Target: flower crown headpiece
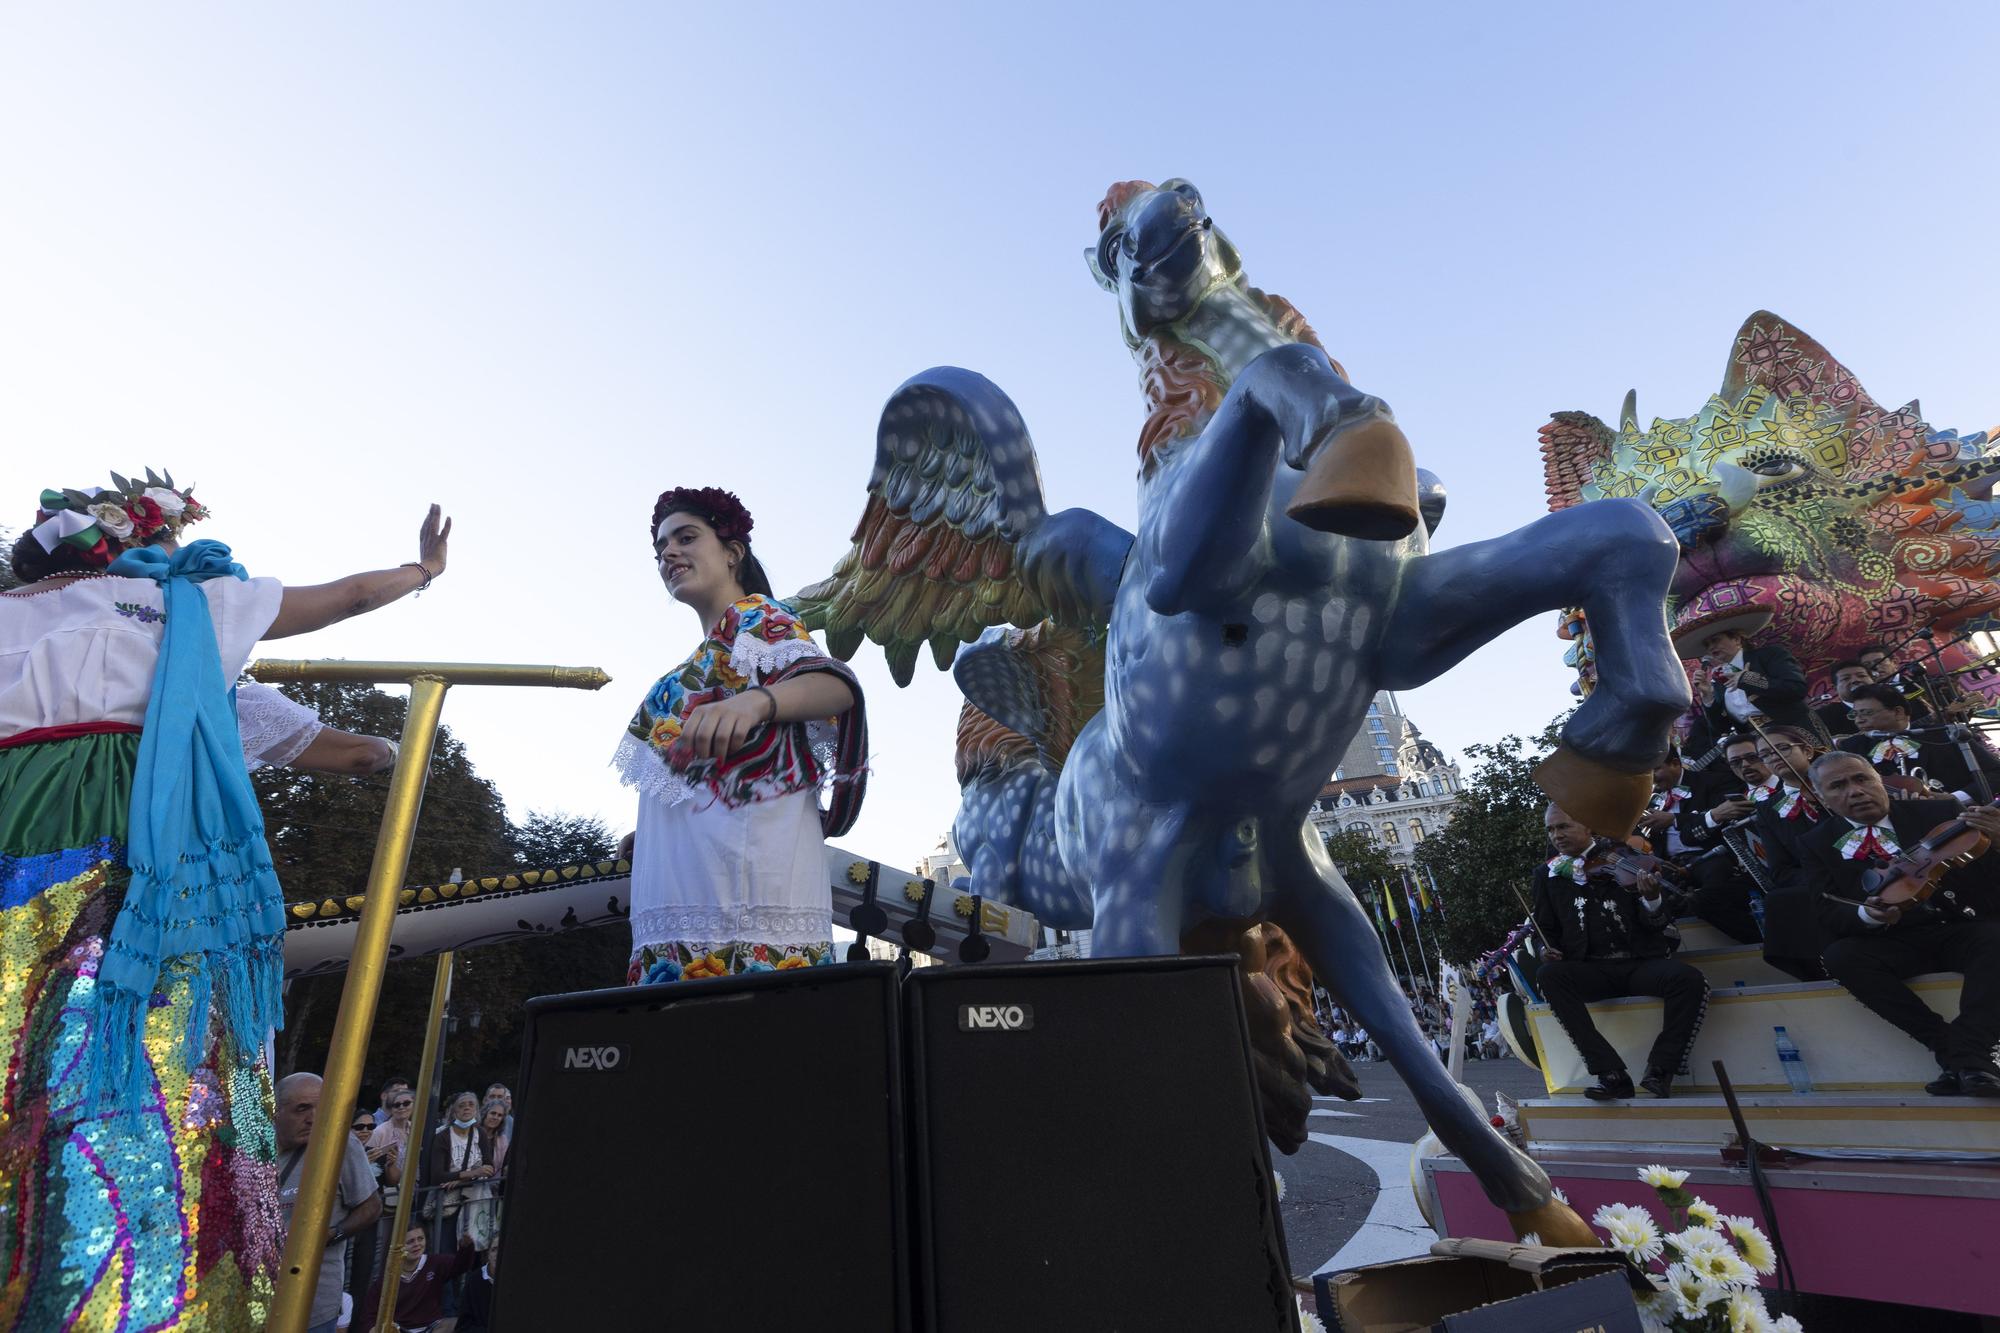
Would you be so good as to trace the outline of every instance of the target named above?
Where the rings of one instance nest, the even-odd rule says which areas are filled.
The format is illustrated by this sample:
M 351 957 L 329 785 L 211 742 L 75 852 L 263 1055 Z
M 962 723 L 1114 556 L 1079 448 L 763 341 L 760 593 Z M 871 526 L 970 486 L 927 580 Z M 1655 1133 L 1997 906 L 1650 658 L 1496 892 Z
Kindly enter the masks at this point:
M 106 566 L 128 542 L 146 543 L 162 530 L 175 537 L 188 524 L 209 517 L 209 511 L 192 497 L 193 487 L 177 489 L 169 473 L 162 477 L 147 468 L 143 484 L 111 472 L 113 488 L 43 490 L 32 534 L 46 552 L 53 553 L 59 543 L 75 547 L 87 563 Z
M 725 542 L 738 541 L 748 544 L 754 524 L 752 517 L 735 494 L 719 488 L 676 488 L 662 493 L 656 503 L 649 532 L 649 545 L 657 543 L 659 523 L 668 515 L 675 512 L 697 513 L 709 519 L 719 539 Z

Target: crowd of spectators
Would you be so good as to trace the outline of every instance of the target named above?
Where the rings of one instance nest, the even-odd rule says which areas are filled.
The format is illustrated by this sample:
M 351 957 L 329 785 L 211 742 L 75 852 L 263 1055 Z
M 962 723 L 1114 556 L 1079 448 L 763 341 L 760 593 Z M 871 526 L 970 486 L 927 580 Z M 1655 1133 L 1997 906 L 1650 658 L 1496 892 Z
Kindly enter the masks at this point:
M 385 1261 L 397 1270 L 396 1327 L 409 1333 L 424 1333 L 453 1318 L 455 1333 L 479 1333 L 488 1326 L 492 1275 L 498 1260 L 506 1163 L 514 1126 L 512 1092 L 496 1082 L 481 1097 L 468 1090 L 451 1096 L 437 1125 L 416 1136 L 417 1097 L 409 1079 L 394 1075 L 382 1082 L 375 1110 L 356 1109 L 349 1119 L 325 1250 L 308 1321 L 308 1333 L 370 1328 L 380 1301 Z M 280 1202 L 288 1230 L 322 1088 L 319 1075 L 301 1070 L 277 1083 L 276 1125 Z M 391 1236 L 401 1193 L 413 1188 L 408 1224 L 401 1236 Z
M 1378 1061 L 1384 1056 L 1364 1026 L 1331 999 L 1324 989 L 1315 988 L 1316 1010 L 1321 1029 L 1349 1061 Z M 1464 1037 L 1468 1059 L 1497 1059 L 1509 1054 L 1499 1028 L 1497 1004 L 1490 986 L 1479 981 L 1467 981 L 1473 998 Z M 1450 1013 L 1427 978 L 1405 981 L 1404 991 L 1416 1020 L 1442 1061 L 1449 1055 Z

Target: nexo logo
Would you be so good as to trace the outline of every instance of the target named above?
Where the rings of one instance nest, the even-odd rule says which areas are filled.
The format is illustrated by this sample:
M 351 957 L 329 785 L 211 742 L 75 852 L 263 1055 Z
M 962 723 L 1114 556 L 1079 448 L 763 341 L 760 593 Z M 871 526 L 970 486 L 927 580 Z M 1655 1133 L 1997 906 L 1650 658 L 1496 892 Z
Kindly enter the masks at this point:
M 983 1031 L 987 1030 L 1016 1031 L 1031 1029 L 1033 1025 L 1033 1011 L 1031 1006 L 1017 1005 L 962 1005 L 959 1009 L 959 1026 L 961 1031 Z
M 600 1047 L 570 1047 L 566 1049 L 562 1067 L 566 1070 L 595 1070 L 605 1072 L 613 1071 L 620 1066 L 624 1053 L 621 1047 L 615 1045 Z

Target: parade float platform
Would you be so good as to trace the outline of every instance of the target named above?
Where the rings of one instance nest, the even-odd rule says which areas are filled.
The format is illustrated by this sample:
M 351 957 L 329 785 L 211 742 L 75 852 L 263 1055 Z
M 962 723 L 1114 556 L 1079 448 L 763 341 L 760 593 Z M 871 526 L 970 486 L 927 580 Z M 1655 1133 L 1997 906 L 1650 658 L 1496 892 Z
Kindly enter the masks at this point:
M 1591 1080 L 1577 1051 L 1544 1003 L 1526 1006 L 1533 1049 L 1514 1052 L 1543 1073 L 1548 1095 L 1522 1102 L 1517 1110 L 1527 1149 L 1586 1220 L 1604 1203 L 1643 1201 L 1636 1170 L 1657 1163 L 1690 1171 L 1687 1187 L 1726 1213 L 1751 1216 L 1783 1239 L 1798 1290 L 2000 1317 L 2000 1101 L 1926 1095 L 1921 1087 L 1938 1072 L 1929 1054 L 1830 982 L 1799 982 L 1768 966 L 1755 947 L 1735 944 L 1703 923 L 1684 920 L 1681 959 L 1701 969 L 1712 987 L 1709 1009 L 1672 1098 L 1597 1102 L 1580 1095 Z M 1421 1162 L 1420 1200 L 1445 1235 L 1508 1239 L 1508 1222 L 1455 1157 L 1432 1157 Z M 1626 997 L 1589 1006 L 1598 1028 L 1636 1071 L 1662 1022 L 1660 1000 Z M 1713 1068 L 1722 1062 L 1752 1138 L 1779 1153 L 1764 1158 L 1772 1208 L 1760 1204 Z M 1784 1025 L 1803 1054 L 1814 1091 L 1793 1093 L 1776 1058 L 1773 1026 Z M 1942 1015 L 1956 1015 L 1961 980 L 1955 973 L 1912 978 L 1912 989 Z
M 458 882 L 401 889 L 390 954 L 393 961 L 592 926 L 623 926 L 630 909 L 630 866 L 623 860 L 610 860 L 466 878 Z M 927 917 L 937 936 L 928 954 L 953 959 L 972 927 L 975 910 L 993 962 L 1020 961 L 1039 944 L 1040 928 L 1032 914 L 939 885 L 933 888 Z M 284 974 L 289 978 L 344 970 L 353 948 L 364 898 L 359 894 L 288 905 Z M 846 923 L 873 871 L 877 900 L 889 918 L 885 939 L 898 943 L 903 926 L 923 913 L 923 881 L 910 873 L 829 845 L 825 857 L 836 927 Z

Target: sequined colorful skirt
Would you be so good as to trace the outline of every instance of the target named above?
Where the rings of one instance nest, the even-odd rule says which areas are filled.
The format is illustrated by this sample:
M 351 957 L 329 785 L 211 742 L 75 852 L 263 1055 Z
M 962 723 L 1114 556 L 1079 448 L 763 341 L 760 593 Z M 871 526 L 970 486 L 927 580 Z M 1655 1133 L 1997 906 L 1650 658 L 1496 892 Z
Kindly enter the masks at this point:
M 78 1095 L 96 965 L 125 891 L 124 844 L 137 735 L 94 735 L 0 749 L 0 1039 L 6 1042 L 5 1084 L 0 1089 L 0 1329 L 124 1333 L 169 1329 L 195 1333 L 263 1328 L 281 1252 L 268 1076 L 260 1054 L 247 1066 L 220 1039 L 192 1069 L 179 1048 L 187 1028 L 187 985 L 173 981 L 154 997 L 145 1041 L 155 1084 L 144 1112 L 83 1113 Z

